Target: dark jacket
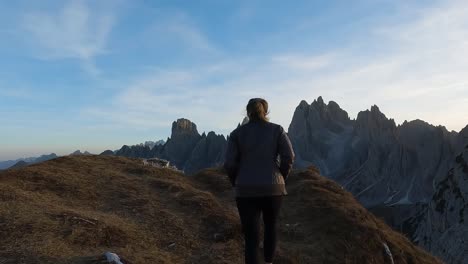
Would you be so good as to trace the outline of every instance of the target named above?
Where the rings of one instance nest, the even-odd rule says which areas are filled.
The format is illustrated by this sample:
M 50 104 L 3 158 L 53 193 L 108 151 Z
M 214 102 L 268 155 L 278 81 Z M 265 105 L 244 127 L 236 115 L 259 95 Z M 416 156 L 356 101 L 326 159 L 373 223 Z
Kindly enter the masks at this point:
M 225 161 L 223 166 L 229 176 L 231 183 L 235 188 L 236 196 L 245 196 L 243 197 L 255 196 L 286 195 L 285 183 L 292 168 L 295 156 L 291 143 L 287 135 L 282 126 L 271 122 L 250 120 L 247 124 L 240 126 L 231 132 L 228 140 L 228 144 L 225 156 Z

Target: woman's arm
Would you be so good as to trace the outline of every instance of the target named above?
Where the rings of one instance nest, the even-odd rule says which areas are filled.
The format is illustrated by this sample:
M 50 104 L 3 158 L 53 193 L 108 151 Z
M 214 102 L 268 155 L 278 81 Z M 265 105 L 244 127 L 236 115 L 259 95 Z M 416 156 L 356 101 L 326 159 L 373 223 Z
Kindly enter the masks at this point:
M 292 168 L 293 163 L 295 158 L 295 153 L 294 153 L 292 145 L 289 138 L 287 134 L 282 126 L 280 126 L 280 135 L 278 141 L 278 153 L 280 157 L 280 164 L 279 169 L 284 178 L 285 182 L 286 181 Z
M 230 133 L 230 135 L 228 140 L 227 149 L 225 155 L 225 161 L 223 167 L 226 171 L 233 187 L 235 184 L 239 163 L 240 158 L 238 145 L 237 142 L 237 137 L 236 130 L 235 130 Z

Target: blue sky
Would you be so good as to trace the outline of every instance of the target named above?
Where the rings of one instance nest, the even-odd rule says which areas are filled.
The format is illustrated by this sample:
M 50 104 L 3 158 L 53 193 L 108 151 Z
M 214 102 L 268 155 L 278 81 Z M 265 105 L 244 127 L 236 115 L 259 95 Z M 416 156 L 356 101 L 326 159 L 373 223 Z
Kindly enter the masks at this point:
M 212 131 L 226 135 L 243 119 L 246 103 L 250 97 L 263 97 L 270 102 L 271 121 L 288 127 L 295 108 L 302 99 L 310 103 L 319 96 L 338 102 L 354 119 L 358 112 L 376 104 L 389 117 L 400 123 L 406 120 L 420 119 L 458 131 L 468 124 L 468 5 L 465 1 L 399 1 L 391 0 L 331 1 L 232 1 L 228 0 L 194 1 L 102 0 L 98 1 L 73 0 L 69 1 L 3 1 L 0 5 L 0 160 L 50 153 L 67 154 L 77 149 L 98 153 L 106 149 L 118 149 L 121 145 L 168 138 L 173 121 L 184 116 L 197 124 L 199 132 Z

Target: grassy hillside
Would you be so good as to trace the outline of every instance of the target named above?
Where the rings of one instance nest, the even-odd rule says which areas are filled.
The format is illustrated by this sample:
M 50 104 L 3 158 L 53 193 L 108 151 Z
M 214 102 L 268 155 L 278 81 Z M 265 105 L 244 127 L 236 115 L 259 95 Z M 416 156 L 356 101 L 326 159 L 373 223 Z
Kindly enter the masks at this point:
M 115 252 L 132 263 L 242 263 L 242 235 L 232 191 L 226 176 L 217 168 L 203 170 L 191 178 L 171 170 L 144 166 L 141 160 L 109 156 L 68 156 L 29 166 L 0 172 L 0 263 L 97 263 L 96 258 L 106 251 Z M 393 231 L 358 204 L 350 194 L 333 182 L 322 177 L 312 169 L 293 172 L 288 183 L 289 196 L 285 200 L 281 217 L 279 263 L 390 263 L 382 243 L 387 243 L 396 263 L 440 263 L 421 249 L 413 245 L 403 236 Z

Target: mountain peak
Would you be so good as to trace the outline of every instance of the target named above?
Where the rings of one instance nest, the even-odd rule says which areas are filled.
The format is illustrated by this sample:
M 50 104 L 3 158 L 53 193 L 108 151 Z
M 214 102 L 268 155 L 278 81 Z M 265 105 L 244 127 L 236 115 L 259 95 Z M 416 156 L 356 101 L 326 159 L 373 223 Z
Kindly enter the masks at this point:
M 408 121 L 406 120 L 400 125 L 398 126 L 404 129 L 408 128 L 413 129 L 433 129 L 434 127 L 434 126 L 428 123 L 423 120 L 419 119 L 415 119 L 415 120 Z
M 325 108 L 327 105 L 324 101 L 322 97 L 323 96 L 319 96 L 318 98 L 313 101 L 311 105 L 317 106 L 316 107 L 316 108 L 321 109 Z
M 207 135 L 207 137 L 212 137 L 217 136 L 215 132 L 213 131 L 209 131 Z
M 392 131 L 396 129 L 396 125 L 394 119 L 388 119 L 380 110 L 377 105 L 372 105 L 370 110 L 367 110 L 359 112 L 356 121 L 358 129 L 362 129 L 370 131 L 374 131 L 371 134 L 377 133 L 377 131 L 388 130 L 392 130 Z
M 301 100 L 298 106 L 298 108 L 305 108 L 309 107 L 309 105 L 305 100 Z
M 468 125 L 466 126 L 462 129 L 460 130 L 459 134 L 468 138 Z
M 317 102 L 321 104 L 325 104 L 324 103 L 322 96 L 320 96 L 317 98 Z
M 374 104 L 373 106 L 372 104 L 370 111 L 376 113 L 381 113 L 381 112 L 378 106 Z
M 196 124 L 187 119 L 183 118 L 178 119 L 172 123 L 172 131 L 171 138 L 186 134 L 192 134 L 199 135 Z
M 85 154 L 83 153 L 79 150 L 77 150 L 75 151 L 68 155 L 81 155 Z

